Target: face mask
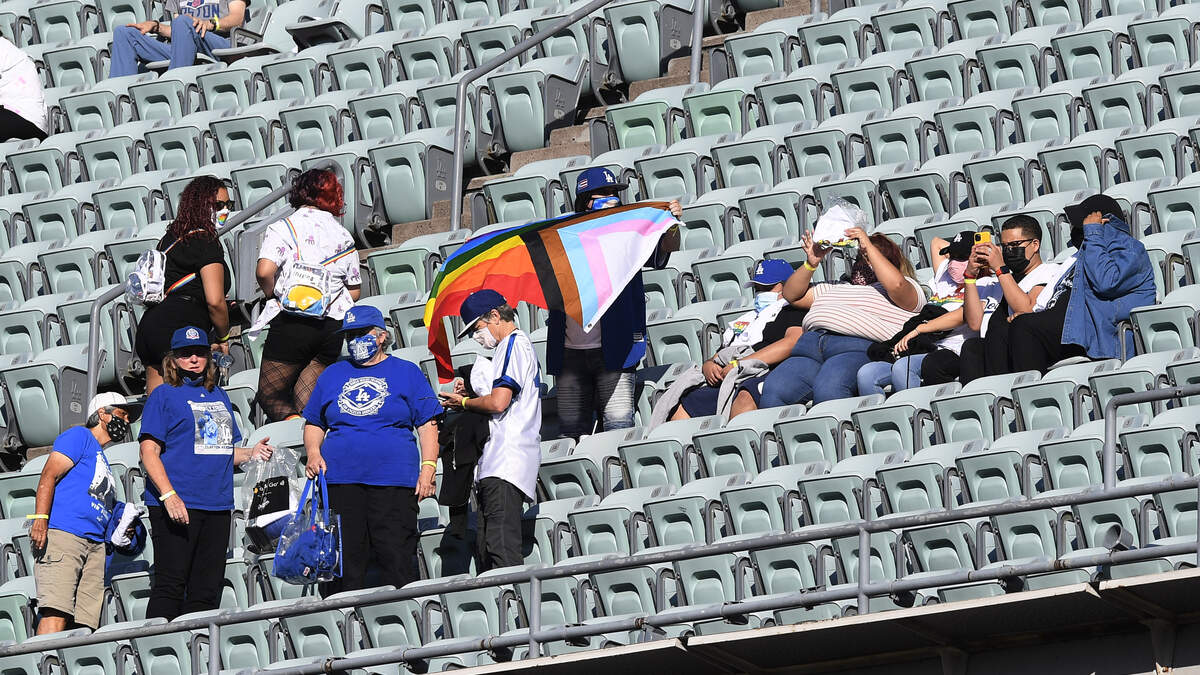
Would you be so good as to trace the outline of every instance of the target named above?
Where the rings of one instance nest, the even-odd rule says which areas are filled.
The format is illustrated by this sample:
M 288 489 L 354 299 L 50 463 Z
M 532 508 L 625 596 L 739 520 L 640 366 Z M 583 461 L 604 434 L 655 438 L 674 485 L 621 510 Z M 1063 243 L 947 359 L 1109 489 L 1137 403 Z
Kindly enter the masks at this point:
M 107 432 L 113 442 L 116 443 L 122 442 L 128 435 L 130 428 L 128 422 L 112 414 L 106 425 Z
M 372 359 L 379 352 L 379 346 L 375 334 L 368 334 L 350 340 L 347 344 L 351 360 L 357 364 L 362 364 Z
M 495 349 L 499 342 L 497 338 L 493 336 L 489 330 L 485 327 L 475 331 L 473 338 L 476 342 L 486 349 L 490 350 Z
M 857 285 L 869 285 L 875 283 L 877 278 L 866 257 L 861 255 L 855 261 L 851 267 L 850 278 L 851 283 Z
M 214 222 L 219 227 L 225 223 L 231 212 L 227 207 L 214 212 Z
M 755 311 L 760 313 L 775 303 L 779 299 L 779 294 L 774 292 L 762 292 L 755 295 Z
M 1023 248 L 1012 250 L 1004 248 L 1002 252 L 1003 259 L 1005 264 L 1015 276 L 1023 274 L 1029 264 L 1029 260 L 1025 257 L 1025 253 Z
M 591 210 L 597 210 L 612 207 L 620 205 L 620 198 L 616 196 L 597 197 L 591 201 Z
M 957 284 L 963 283 L 968 261 L 957 261 L 951 260 L 948 265 L 948 274 L 952 281 Z

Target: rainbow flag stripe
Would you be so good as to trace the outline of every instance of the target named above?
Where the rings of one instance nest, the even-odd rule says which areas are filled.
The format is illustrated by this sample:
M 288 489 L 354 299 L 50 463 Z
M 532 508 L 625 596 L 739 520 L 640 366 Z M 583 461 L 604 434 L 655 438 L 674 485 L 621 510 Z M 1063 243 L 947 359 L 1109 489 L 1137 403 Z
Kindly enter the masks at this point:
M 436 360 L 441 381 L 452 379 L 449 338 L 442 328 L 444 317 L 456 315 L 467 295 L 486 287 L 499 292 L 514 306 L 522 300 L 542 308 L 562 311 L 590 330 L 653 253 L 662 234 L 678 222 L 669 212 L 667 202 L 641 202 L 633 204 L 559 217 L 481 234 L 468 240 L 446 259 L 434 280 L 425 311 L 425 323 L 429 330 L 429 346 Z

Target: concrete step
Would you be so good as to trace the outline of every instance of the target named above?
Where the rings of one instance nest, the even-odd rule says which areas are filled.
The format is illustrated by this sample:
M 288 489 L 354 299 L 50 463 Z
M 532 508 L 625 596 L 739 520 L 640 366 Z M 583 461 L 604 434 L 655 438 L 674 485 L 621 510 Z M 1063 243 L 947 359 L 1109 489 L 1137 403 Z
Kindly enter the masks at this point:
M 510 156 L 509 165 L 510 171 L 515 171 L 523 166 L 537 161 L 567 157 L 578 155 L 591 155 L 590 141 L 585 134 L 584 140 L 559 143 L 552 141 L 549 147 L 514 153 Z
M 449 231 L 451 227 L 450 210 L 450 200 L 441 200 L 433 204 L 432 215 L 430 219 L 406 223 L 394 224 L 392 228 L 392 241 L 394 245 L 399 245 L 411 238 L 422 235 Z M 462 214 L 462 227 L 471 228 L 470 195 L 465 195 Z
M 550 147 L 561 144 L 588 142 L 590 141 L 587 123 L 563 128 L 558 128 L 551 131 L 549 142 Z
M 764 23 L 772 20 L 812 13 L 813 0 L 784 0 L 782 6 L 773 9 L 763 10 L 748 13 L 745 18 L 745 32 L 751 32 Z
M 715 35 L 703 38 L 702 43 L 701 69 L 702 73 L 701 81 L 706 81 L 704 74 L 709 68 L 709 61 L 710 51 L 714 48 L 723 45 L 727 35 Z M 690 54 L 686 56 L 673 58 L 668 64 L 667 77 L 687 77 L 690 73 Z

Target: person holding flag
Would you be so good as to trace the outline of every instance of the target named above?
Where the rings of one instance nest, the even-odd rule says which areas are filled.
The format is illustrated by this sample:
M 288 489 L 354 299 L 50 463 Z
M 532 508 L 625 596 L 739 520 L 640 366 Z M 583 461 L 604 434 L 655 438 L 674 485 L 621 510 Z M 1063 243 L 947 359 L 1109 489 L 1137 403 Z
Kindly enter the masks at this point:
M 462 302 L 460 314 L 465 327 L 458 337 L 472 336 L 484 348 L 492 351 L 491 391 L 482 397 L 464 396 L 461 381 L 456 382 L 455 391 L 440 394 L 444 407 L 490 414 L 489 435 L 476 468 L 476 494 L 479 511 L 478 538 L 483 570 L 523 564 L 521 519 L 525 501 L 535 501 L 535 491 L 540 459 L 540 430 L 542 421 L 539 366 L 534 348 L 527 335 L 516 326 L 514 310 L 499 292 L 488 288 L 473 293 Z

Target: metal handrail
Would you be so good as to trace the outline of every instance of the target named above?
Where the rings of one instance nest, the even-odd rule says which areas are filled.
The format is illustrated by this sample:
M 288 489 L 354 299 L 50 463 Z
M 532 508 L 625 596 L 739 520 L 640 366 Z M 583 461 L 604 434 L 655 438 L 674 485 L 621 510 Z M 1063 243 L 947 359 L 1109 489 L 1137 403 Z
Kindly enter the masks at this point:
M 127 283 L 122 279 L 118 284 L 99 296 L 93 301 L 90 311 L 86 396 L 83 406 L 97 393 L 101 368 L 105 354 L 101 348 L 101 331 L 100 316 L 104 305 L 120 297 L 126 291 Z M 291 183 L 287 182 L 245 208 L 232 215 L 217 231 L 218 238 L 268 208 L 278 199 L 290 193 L 292 188 Z M 340 173 L 340 167 L 335 160 L 327 160 L 314 164 L 310 169 L 330 169 Z
M 1169 491 L 1200 489 L 1200 476 L 1172 475 L 1161 480 L 1087 489 L 1076 493 L 1052 495 L 871 520 L 807 527 L 803 530 L 601 559 L 421 585 L 350 598 L 298 601 L 285 606 L 231 611 L 206 619 L 178 620 L 163 624 L 80 635 L 0 647 L 0 658 L 191 630 L 208 630 L 210 645 L 217 645 L 221 625 L 294 616 L 305 613 L 408 600 L 453 592 L 529 582 L 532 599 L 528 629 L 520 633 L 401 650 L 376 657 L 381 661 L 335 658 L 293 672 L 328 672 L 327 667 L 349 668 L 524 644 L 528 644 L 530 657 L 538 656 L 541 641 L 581 637 L 619 630 L 739 615 L 744 613 L 858 597 L 860 612 L 869 612 L 869 596 L 1056 570 L 1110 564 L 1196 552 L 1200 563 L 1200 538 L 1195 544 L 1181 543 L 1016 565 L 1001 565 L 985 570 L 962 570 L 934 576 L 873 583 L 863 561 L 869 562 L 869 538 L 872 533 L 1043 509 L 1051 509 Z M 836 590 L 800 592 L 778 597 L 756 598 L 710 607 L 682 609 L 581 626 L 540 629 L 540 587 L 543 580 L 629 568 L 742 551 L 750 551 L 858 534 L 860 570 L 854 585 Z M 1105 407 L 1106 422 L 1114 418 L 1117 406 L 1200 395 L 1200 384 L 1117 395 Z M 1106 475 L 1115 460 L 1115 423 L 1106 426 L 1106 449 L 1103 458 Z M 220 666 L 218 649 L 210 648 L 210 673 L 217 673 Z M 864 503 L 870 504 L 869 491 L 864 491 Z
M 454 143 L 451 197 L 451 230 L 456 231 L 462 227 L 463 173 L 465 145 L 466 98 L 469 85 L 529 50 L 597 10 L 617 0 L 593 0 L 542 30 L 461 76 L 456 89 L 456 104 L 453 143 Z M 705 13 L 700 6 L 707 4 L 700 0 L 693 0 L 693 31 L 691 61 L 692 66 L 691 81 L 694 85 L 698 81 Z

